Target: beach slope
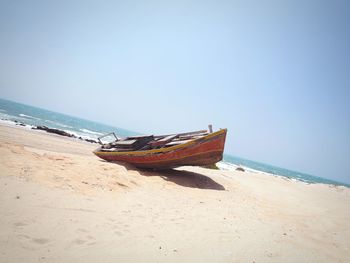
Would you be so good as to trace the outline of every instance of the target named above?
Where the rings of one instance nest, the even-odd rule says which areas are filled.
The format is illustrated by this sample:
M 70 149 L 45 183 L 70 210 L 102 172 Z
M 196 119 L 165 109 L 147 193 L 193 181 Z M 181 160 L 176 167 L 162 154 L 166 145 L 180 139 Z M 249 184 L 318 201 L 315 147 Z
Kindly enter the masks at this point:
M 308 184 L 268 175 L 247 172 L 212 170 L 196 167 L 180 168 L 176 170 L 158 172 L 139 170 L 132 167 L 104 162 L 91 153 L 98 145 L 27 129 L 0 125 L 0 262 L 292 262 L 348 262 L 350 255 L 350 189 L 345 187 L 317 184 Z

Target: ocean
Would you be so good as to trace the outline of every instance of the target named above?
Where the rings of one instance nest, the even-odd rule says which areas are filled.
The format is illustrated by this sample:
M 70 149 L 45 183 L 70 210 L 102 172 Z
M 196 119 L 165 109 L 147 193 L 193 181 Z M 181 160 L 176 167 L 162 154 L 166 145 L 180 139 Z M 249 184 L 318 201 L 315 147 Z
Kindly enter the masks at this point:
M 91 139 L 95 140 L 102 135 L 110 132 L 114 132 L 120 137 L 125 137 L 129 136 L 140 135 L 140 133 L 121 128 L 79 118 L 39 108 L 14 102 L 8 100 L 0 99 L 0 120 L 1 122 L 15 125 L 21 123 L 26 128 L 30 129 L 35 126 L 45 126 L 62 130 L 81 138 L 86 139 Z M 223 160 L 217 164 L 220 170 L 234 170 L 239 167 L 251 172 L 268 174 L 272 176 L 280 176 L 309 183 L 319 183 L 335 185 L 340 185 L 350 187 L 350 185 L 323 178 L 274 166 L 233 156 L 225 153 Z

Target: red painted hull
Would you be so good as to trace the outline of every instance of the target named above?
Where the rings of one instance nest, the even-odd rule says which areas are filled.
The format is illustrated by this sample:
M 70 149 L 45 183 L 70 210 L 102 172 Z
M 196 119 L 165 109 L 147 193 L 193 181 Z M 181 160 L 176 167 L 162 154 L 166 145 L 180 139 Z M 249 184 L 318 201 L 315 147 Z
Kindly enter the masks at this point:
M 227 129 L 224 129 L 206 136 L 202 138 L 194 140 L 181 146 L 166 148 L 155 151 L 149 150 L 151 151 L 117 152 L 104 152 L 98 149 L 94 152 L 98 157 L 111 162 L 125 162 L 141 168 L 147 168 L 162 169 L 171 168 L 188 165 L 193 166 L 198 166 L 211 165 L 221 160 L 222 160 Z

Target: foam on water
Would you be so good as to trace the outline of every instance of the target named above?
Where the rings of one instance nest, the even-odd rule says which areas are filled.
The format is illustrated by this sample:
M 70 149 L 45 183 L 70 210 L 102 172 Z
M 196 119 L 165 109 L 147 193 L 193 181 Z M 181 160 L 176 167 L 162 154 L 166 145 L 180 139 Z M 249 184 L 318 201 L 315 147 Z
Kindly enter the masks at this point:
M 60 122 L 48 120 L 43 120 L 46 122 L 52 125 L 58 126 L 64 128 L 72 128 L 74 127 L 64 124 L 60 123 Z
M 217 163 L 217 167 L 218 166 L 220 170 L 234 171 L 238 169 L 236 168 L 243 168 L 244 170 L 249 172 L 263 174 L 274 175 L 274 174 L 266 172 L 259 170 L 253 169 L 247 166 L 240 164 L 239 165 L 225 161 L 221 161 Z
M 80 131 L 84 132 L 82 133 L 87 133 L 100 136 L 104 134 L 103 133 L 92 131 L 91 131 L 87 129 L 80 129 Z
M 42 120 L 39 118 L 35 117 L 21 113 L 20 112 L 19 116 L 26 118 L 37 120 Z
M 239 166 L 228 162 L 222 161 L 221 161 L 216 164 L 219 169 L 222 170 L 232 171 L 236 170 L 237 166 L 238 168 Z
M 0 118 L 3 119 L 10 119 L 12 116 L 8 114 L 1 112 L 0 113 Z
M 80 137 L 84 139 L 93 139 L 93 140 L 97 139 L 97 137 L 85 134 L 86 133 L 78 132 L 74 131 L 65 129 L 66 130 L 62 130 L 77 137 L 78 138 Z
M 231 170 L 235 170 L 239 166 L 243 167 L 245 170 L 256 173 L 263 173 L 268 175 L 277 176 L 282 176 L 292 180 L 296 180 L 301 181 L 308 183 L 319 183 L 335 185 L 341 185 L 345 186 L 350 187 L 350 185 L 332 180 L 311 175 L 274 166 L 241 158 L 232 156 L 227 154 L 224 154 L 223 162 L 233 164 L 237 166 L 225 166 L 225 168 L 229 168 Z
M 18 127 L 18 123 L 17 123 L 12 120 L 6 119 L 1 119 L 0 117 L 0 123 L 5 125 L 8 126 Z M 35 126 L 27 124 L 22 123 L 21 127 L 27 129 L 31 129 L 35 127 Z

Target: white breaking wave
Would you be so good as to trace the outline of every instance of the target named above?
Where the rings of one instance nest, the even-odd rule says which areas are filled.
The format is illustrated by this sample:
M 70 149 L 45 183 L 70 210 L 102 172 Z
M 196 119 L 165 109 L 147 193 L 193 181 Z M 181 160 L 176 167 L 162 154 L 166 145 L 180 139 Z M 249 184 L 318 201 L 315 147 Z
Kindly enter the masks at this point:
M 0 118 L 3 119 L 10 119 L 14 117 L 5 113 L 0 112 Z
M 218 168 L 221 170 L 225 170 L 232 171 L 237 170 L 235 169 L 239 166 L 237 165 L 223 161 L 221 161 L 217 163 Z
M 65 128 L 74 128 L 71 126 L 67 125 L 57 122 L 49 120 L 46 120 L 44 121 L 55 125 L 58 126 Z
M 274 175 L 274 174 L 261 171 L 247 167 L 242 165 L 238 165 L 231 163 L 223 161 L 221 161 L 217 163 L 217 167 L 218 166 L 220 170 L 234 171 L 239 167 L 243 168 L 246 172 L 247 171 L 254 173 L 257 173 L 270 175 Z
M 13 121 L 5 119 L 0 119 L 0 123 L 9 125 L 14 126 L 16 126 L 16 123 Z
M 103 135 L 103 133 L 93 131 L 86 129 L 82 128 L 84 129 L 78 129 L 81 131 L 85 133 L 87 133 L 97 135 Z
M 78 138 L 80 137 L 85 140 L 85 139 L 96 140 L 98 136 L 92 136 L 88 135 L 85 133 L 78 132 L 69 130 L 64 130 L 64 131 L 77 137 Z
M 32 129 L 34 126 L 35 128 L 35 126 L 27 124 L 20 125 L 14 121 L 12 120 L 4 119 L 0 119 L 0 123 L 4 124 L 8 126 L 13 126 L 20 127 L 28 129 Z
M 20 113 L 22 114 L 19 114 L 19 116 L 26 118 L 38 120 L 42 120 L 39 118 L 24 114 Z

